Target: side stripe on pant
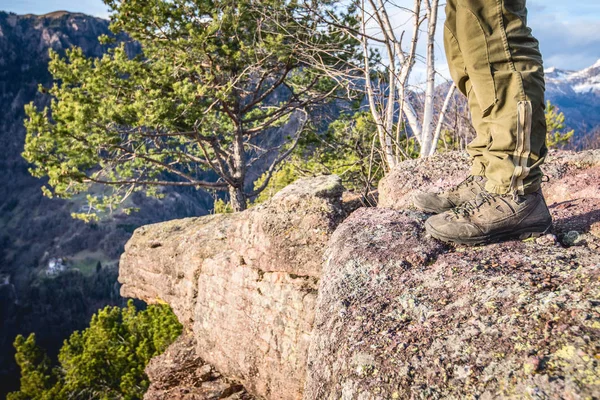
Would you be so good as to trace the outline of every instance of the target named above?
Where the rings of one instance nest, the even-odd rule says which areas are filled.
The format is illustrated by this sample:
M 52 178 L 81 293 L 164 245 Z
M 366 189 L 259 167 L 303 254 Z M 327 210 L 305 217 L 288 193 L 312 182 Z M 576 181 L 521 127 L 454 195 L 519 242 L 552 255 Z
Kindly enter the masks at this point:
M 530 101 L 520 101 L 517 106 L 517 134 L 515 150 L 513 154 L 513 162 L 515 167 L 511 181 L 511 191 L 524 196 L 524 179 L 529 175 L 530 169 L 527 164 L 531 153 L 531 140 L 532 118 L 532 105 Z

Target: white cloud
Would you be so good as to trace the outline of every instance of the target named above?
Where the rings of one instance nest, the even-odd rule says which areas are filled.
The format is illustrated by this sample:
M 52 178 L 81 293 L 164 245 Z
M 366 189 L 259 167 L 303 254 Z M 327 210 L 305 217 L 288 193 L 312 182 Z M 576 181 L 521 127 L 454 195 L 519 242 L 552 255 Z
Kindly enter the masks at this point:
M 564 69 L 578 70 L 591 65 L 600 58 L 600 15 L 596 18 L 591 17 L 563 20 L 558 15 L 544 13 L 543 17 L 535 17 L 531 14 L 530 24 L 534 34 L 540 42 L 540 46 L 546 66 L 554 66 Z

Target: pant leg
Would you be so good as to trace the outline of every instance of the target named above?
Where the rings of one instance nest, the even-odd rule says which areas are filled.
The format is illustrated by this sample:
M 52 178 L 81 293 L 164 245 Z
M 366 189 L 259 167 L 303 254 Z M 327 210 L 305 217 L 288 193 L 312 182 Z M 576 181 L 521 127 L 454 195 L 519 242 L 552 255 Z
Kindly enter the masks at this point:
M 472 116 L 472 121 L 474 126 L 478 126 L 481 122 L 482 113 L 477 100 L 474 94 L 460 47 L 454 33 L 456 30 L 456 14 L 457 0 L 447 0 L 446 5 L 446 18 L 444 26 L 444 48 L 451 76 L 460 92 L 467 96 L 470 111 Z M 467 145 L 467 150 L 472 159 L 471 175 L 485 176 L 486 160 L 483 154 L 487 147 L 490 141 L 489 131 L 484 130 L 477 130 L 475 139 Z
M 539 167 L 547 153 L 545 142 L 546 132 L 544 109 L 544 81 L 542 60 L 537 40 L 532 36 L 526 22 L 527 12 L 524 0 L 450 0 L 446 10 L 453 22 L 445 27 L 456 41 L 456 45 L 461 51 L 466 79 L 460 74 L 453 75 L 458 87 L 466 90 L 469 82 L 474 99 L 470 104 L 476 101 L 478 107 L 472 107 L 473 123 L 478 135 L 468 151 L 485 161 L 479 162 L 485 169 L 487 179 L 486 190 L 496 193 L 507 193 L 513 191 L 528 193 L 539 189 L 542 174 Z M 455 58 L 449 58 L 449 63 L 457 62 Z

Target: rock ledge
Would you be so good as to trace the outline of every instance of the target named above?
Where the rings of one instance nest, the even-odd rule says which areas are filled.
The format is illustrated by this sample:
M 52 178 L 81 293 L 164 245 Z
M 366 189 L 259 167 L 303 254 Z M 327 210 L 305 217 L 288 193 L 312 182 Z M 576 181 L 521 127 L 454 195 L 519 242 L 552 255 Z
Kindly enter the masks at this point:
M 271 201 L 241 213 L 172 221 L 138 228 L 121 259 L 122 294 L 151 302 L 168 301 L 187 330 L 185 335 L 147 368 L 153 383 L 146 398 L 207 399 L 217 396 L 234 399 L 331 399 L 480 398 L 595 399 L 600 391 L 600 150 L 577 153 L 552 152 L 544 169 L 550 180 L 543 188 L 556 224 L 553 233 L 536 240 L 506 242 L 482 247 L 453 247 L 426 236 L 422 225 L 427 216 L 410 209 L 410 197 L 415 189 L 438 190 L 460 182 L 467 175 L 467 160 L 463 154 L 453 153 L 403 163 L 382 180 L 379 187 L 380 207 L 355 209 L 358 201 L 342 202 L 343 189 L 337 176 L 298 181 L 280 192 Z

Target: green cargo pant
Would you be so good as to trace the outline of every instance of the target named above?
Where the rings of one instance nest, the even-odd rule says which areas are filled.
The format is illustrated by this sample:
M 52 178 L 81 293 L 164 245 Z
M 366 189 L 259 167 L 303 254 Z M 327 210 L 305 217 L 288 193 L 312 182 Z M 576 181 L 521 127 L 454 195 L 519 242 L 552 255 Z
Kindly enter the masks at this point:
M 538 43 L 527 26 L 526 0 L 447 0 L 444 34 L 444 43 L 451 75 L 460 91 L 467 96 L 473 124 L 478 136 L 466 147 L 473 159 L 472 174 L 487 176 L 486 191 L 499 194 L 512 193 L 526 194 L 538 190 L 542 177 L 540 167 L 547 153 L 544 92 L 545 88 L 542 60 Z

